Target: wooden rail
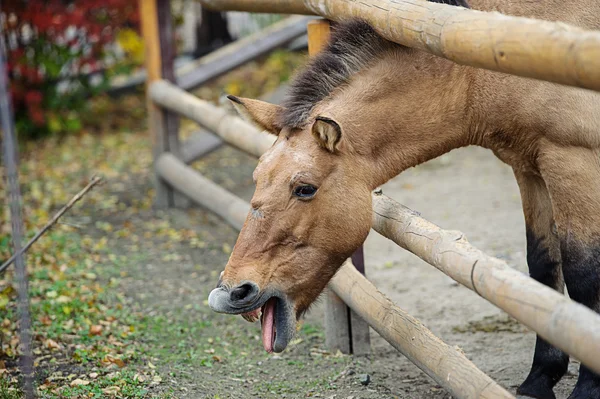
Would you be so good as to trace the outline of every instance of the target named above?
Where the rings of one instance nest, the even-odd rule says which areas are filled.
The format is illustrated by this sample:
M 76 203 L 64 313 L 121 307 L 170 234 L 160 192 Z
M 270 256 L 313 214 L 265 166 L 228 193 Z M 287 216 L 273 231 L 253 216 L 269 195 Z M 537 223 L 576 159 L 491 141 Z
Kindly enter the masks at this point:
M 575 357 L 600 374 L 600 357 L 597 352 L 600 347 L 600 315 L 508 266 L 505 262 L 487 255 L 469 244 L 460 232 L 443 230 L 392 200 L 382 195 L 373 195 L 374 214 L 373 228 L 380 233 L 423 259 L 466 287 L 472 290 L 542 336 L 547 341 Z M 153 84 L 149 92 L 156 103 L 188 117 L 218 134 L 226 141 L 257 157 L 261 155 L 272 145 L 274 138 L 235 116 L 190 95 L 165 80 Z M 158 171 L 162 177 L 167 171 Z M 188 186 L 197 184 L 186 182 Z
M 366 321 L 385 339 L 434 380 L 458 398 L 514 398 L 508 392 L 475 366 L 458 348 L 450 346 L 439 339 L 419 321 L 394 304 L 379 291 L 348 261 L 336 275 L 329 284 L 329 288 L 338 294 L 350 308 Z M 156 172 L 166 181 L 195 202 L 220 216 L 234 228 L 240 230 L 250 209 L 249 204 L 201 175 L 171 154 L 162 154 L 156 163 Z
M 186 90 L 193 90 L 209 81 L 230 71 L 267 53 L 287 44 L 306 33 L 306 24 L 313 18 L 298 16 L 291 16 L 245 38 L 237 40 L 206 56 L 178 70 L 177 85 Z
M 565 24 L 479 11 L 418 0 L 381 0 L 365 1 L 343 0 L 199 0 L 204 6 L 217 10 L 227 10 L 300 14 L 316 14 L 331 20 L 339 21 L 354 17 L 365 19 L 384 37 L 397 43 L 429 52 L 461 64 L 595 90 L 600 90 L 600 32 L 587 30 Z
M 141 27 L 144 38 L 147 76 L 146 85 L 146 91 L 154 81 L 162 79 L 174 82 L 175 78 L 173 66 L 174 52 L 171 40 L 172 32 L 171 5 L 169 0 L 138 0 L 139 9 L 141 17 Z M 178 133 L 179 127 L 179 120 L 178 115 L 159 108 L 148 101 L 148 114 L 149 128 L 153 144 L 153 157 L 155 161 L 160 154 L 167 152 L 180 156 L 180 146 Z M 169 185 L 159 179 L 154 180 L 155 189 L 154 206 L 161 208 L 173 206 L 186 207 L 187 199 L 171 189 Z

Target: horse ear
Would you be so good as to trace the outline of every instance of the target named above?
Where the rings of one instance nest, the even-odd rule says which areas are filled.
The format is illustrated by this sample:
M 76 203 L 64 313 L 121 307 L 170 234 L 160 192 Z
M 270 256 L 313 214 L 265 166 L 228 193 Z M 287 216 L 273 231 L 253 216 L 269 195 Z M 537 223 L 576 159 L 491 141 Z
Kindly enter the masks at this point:
M 335 152 L 342 136 L 341 128 L 339 124 L 332 119 L 322 116 L 317 116 L 312 127 L 312 133 L 320 146 L 333 153 Z
M 237 97 L 228 94 L 227 98 L 231 101 L 238 112 L 244 119 L 254 124 L 261 129 L 277 136 L 281 130 L 281 128 L 276 122 L 277 115 L 282 111 L 283 107 L 273 104 L 258 100 Z

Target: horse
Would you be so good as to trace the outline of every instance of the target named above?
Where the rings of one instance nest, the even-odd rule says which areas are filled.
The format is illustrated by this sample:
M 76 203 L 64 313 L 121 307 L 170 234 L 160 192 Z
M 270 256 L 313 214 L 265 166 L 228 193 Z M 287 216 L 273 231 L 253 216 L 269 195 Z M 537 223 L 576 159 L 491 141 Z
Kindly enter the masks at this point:
M 273 146 L 261 157 L 253 175 L 256 186 L 249 213 L 219 283 L 209 296 L 209 307 L 218 312 L 242 315 L 251 322 L 261 318 L 263 347 L 269 352 L 282 352 L 295 333 L 296 322 L 314 302 L 343 262 L 362 244 L 370 230 L 372 218 L 371 191 L 403 171 L 455 149 L 474 144 L 488 149 L 512 168 L 520 190 L 526 227 L 527 259 L 530 277 L 564 294 L 565 284 L 572 299 L 599 313 L 600 309 L 600 93 L 461 65 L 381 38 L 366 21 L 355 19 L 336 25 L 328 46 L 295 77 L 281 106 L 247 98 L 229 97 L 242 116 L 277 138 Z M 444 0 L 446 4 L 566 23 L 589 29 L 600 29 L 600 2 L 593 0 L 566 2 L 555 0 L 468 0 Z M 567 371 L 569 356 L 537 335 L 531 371 L 516 391 L 520 395 L 544 399 L 555 398 L 553 387 Z M 582 364 L 570 399 L 600 398 L 600 376 Z

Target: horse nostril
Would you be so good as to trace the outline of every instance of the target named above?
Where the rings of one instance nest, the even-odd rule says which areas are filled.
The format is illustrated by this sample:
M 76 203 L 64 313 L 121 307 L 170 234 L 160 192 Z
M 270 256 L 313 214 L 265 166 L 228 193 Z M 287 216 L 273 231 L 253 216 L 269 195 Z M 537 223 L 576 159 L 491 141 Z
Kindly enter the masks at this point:
M 256 297 L 258 293 L 258 287 L 253 283 L 245 283 L 233 289 L 230 293 L 230 299 L 233 301 L 250 301 Z

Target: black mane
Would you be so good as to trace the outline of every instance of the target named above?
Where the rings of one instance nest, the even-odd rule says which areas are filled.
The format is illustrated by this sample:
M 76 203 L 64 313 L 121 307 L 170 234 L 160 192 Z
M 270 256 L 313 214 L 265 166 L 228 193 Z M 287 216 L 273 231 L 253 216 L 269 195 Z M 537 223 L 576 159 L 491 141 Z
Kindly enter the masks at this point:
M 335 26 L 329 43 L 326 48 L 311 61 L 306 69 L 299 74 L 292 82 L 282 103 L 283 109 L 279 115 L 277 122 L 280 127 L 301 128 L 306 122 L 315 105 L 329 96 L 333 90 L 348 82 L 352 76 L 369 65 L 381 54 L 393 48 L 401 48 L 402 46 L 382 38 L 365 20 L 355 19 Z M 457 6 L 468 7 L 466 0 L 430 0 L 431 2 L 442 3 Z
M 279 116 L 278 124 L 282 127 L 298 128 L 304 125 L 314 106 L 327 97 L 334 89 L 347 82 L 350 77 L 364 68 L 373 61 L 385 50 L 399 45 L 388 41 L 379 36 L 369 24 L 362 20 L 351 20 L 351 21 L 336 25 L 329 43 L 326 48 L 311 61 L 306 69 L 301 72 L 292 82 L 282 103 L 283 110 Z

